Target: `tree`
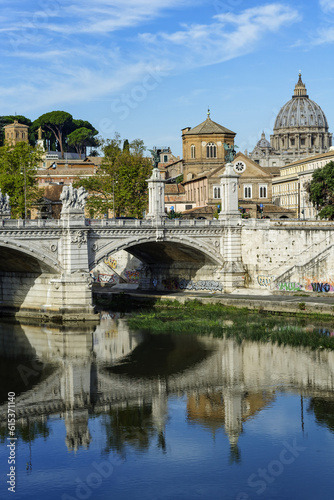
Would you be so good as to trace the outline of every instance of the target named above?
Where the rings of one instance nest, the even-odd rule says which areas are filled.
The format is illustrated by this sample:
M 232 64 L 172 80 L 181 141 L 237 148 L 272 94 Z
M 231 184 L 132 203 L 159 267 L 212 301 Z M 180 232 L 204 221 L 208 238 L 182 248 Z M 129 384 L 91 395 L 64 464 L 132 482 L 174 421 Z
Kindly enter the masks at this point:
M 26 143 L 20 142 L 14 147 L 7 145 L 0 147 L 0 187 L 3 194 L 7 193 L 10 198 L 10 202 L 13 218 L 21 218 L 25 217 L 25 213 L 41 196 L 41 190 L 38 190 L 36 172 L 42 156 L 42 151 L 33 147 Z
M 146 148 L 144 145 L 144 144 L 143 140 L 139 139 L 135 139 L 129 144 L 129 148 L 132 153 L 134 154 L 143 155 L 146 149 Z
M 64 139 L 63 135 L 73 130 L 71 128 L 73 121 L 72 114 L 62 111 L 51 111 L 53 112 L 46 113 L 40 116 L 34 123 L 37 128 L 40 126 L 47 129 L 52 132 L 57 142 L 61 152 L 61 157 L 64 158 Z
M 90 193 L 86 206 L 90 213 L 91 217 L 100 216 L 112 211 L 115 216 L 125 215 L 141 218 L 143 212 L 147 206 L 147 184 L 146 179 L 150 177 L 152 166 L 151 161 L 139 153 L 133 153 L 127 149 L 123 150 L 121 148 L 122 142 L 118 133 L 113 139 L 105 141 L 102 147 L 104 154 L 104 159 L 101 166 L 94 177 L 79 180 L 74 186 L 84 186 Z
M 317 208 L 319 217 L 322 219 L 334 220 L 334 161 L 331 161 L 322 168 L 315 170 L 312 176 L 312 180 L 307 187 L 309 198 L 313 205 Z
M 75 130 L 67 136 L 67 142 L 69 145 L 74 147 L 79 155 L 80 159 L 82 154 L 85 150 L 87 146 L 91 146 L 95 145 L 96 141 L 93 136 L 97 134 L 97 130 L 95 133 L 91 130 L 85 127 L 82 127 Z

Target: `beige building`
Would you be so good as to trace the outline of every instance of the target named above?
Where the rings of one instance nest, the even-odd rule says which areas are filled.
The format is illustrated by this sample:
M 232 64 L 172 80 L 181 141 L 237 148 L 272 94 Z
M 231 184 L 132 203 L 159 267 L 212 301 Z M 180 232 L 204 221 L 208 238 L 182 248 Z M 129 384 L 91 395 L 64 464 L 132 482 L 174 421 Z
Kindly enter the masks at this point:
M 326 153 L 332 145 L 332 135 L 329 131 L 328 123 L 325 115 L 320 106 L 309 98 L 306 88 L 299 73 L 299 78 L 294 90 L 293 96 L 280 110 L 275 121 L 273 133 L 270 137 L 270 143 L 266 138 L 264 133 L 249 156 L 261 166 L 265 167 L 272 166 L 281 167 L 311 155 Z
M 236 134 L 230 130 L 211 120 L 209 110 L 208 112 L 207 119 L 203 122 L 193 128 L 187 127 L 182 130 L 183 154 L 183 169 L 184 181 L 188 181 L 196 177 L 209 173 L 218 167 L 225 163 L 225 154 L 224 143 L 230 145 L 234 145 L 234 139 Z
M 238 153 L 233 162 L 235 171 L 240 175 L 238 183 L 238 194 L 239 206 L 245 215 L 254 218 L 263 216 L 271 218 L 290 217 L 294 215 L 293 212 L 282 210 L 278 207 L 272 204 L 272 183 L 273 177 L 279 175 L 279 168 L 263 168 L 242 153 Z M 187 204 L 191 206 L 191 210 L 187 211 L 189 216 L 202 216 L 211 217 L 221 203 L 221 181 L 220 176 L 225 172 L 225 166 L 222 162 L 221 165 L 210 172 L 198 176 L 190 180 L 183 182 Z
M 19 123 L 18 120 L 13 120 L 15 121 L 11 124 L 6 125 L 3 127 L 5 132 L 5 142 L 10 145 L 13 146 L 20 142 L 24 142 L 28 143 L 28 131 L 29 127 L 26 125 Z
M 280 176 L 273 179 L 273 203 L 277 205 L 290 210 L 294 210 L 298 218 L 312 219 L 316 218 L 317 212 L 315 208 L 309 201 L 308 194 L 306 190 L 307 184 L 311 181 L 313 173 L 316 169 L 321 168 L 331 161 L 334 161 L 334 148 L 332 147 L 329 152 L 324 153 L 313 156 L 291 163 L 280 169 Z

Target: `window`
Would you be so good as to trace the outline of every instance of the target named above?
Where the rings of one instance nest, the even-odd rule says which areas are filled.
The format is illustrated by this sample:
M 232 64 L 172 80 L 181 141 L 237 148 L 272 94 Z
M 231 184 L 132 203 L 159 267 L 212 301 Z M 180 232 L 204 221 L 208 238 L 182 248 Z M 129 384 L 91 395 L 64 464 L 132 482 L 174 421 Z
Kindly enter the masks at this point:
M 166 163 L 168 162 L 168 157 L 169 156 L 165 155 L 163 157 L 163 162 Z
M 305 140 L 303 137 L 301 140 L 301 145 L 305 145 Z
M 191 159 L 195 159 L 196 157 L 196 150 L 195 145 L 191 145 L 191 149 L 190 147 L 191 153 Z
M 244 198 L 247 199 L 253 198 L 252 197 L 252 185 L 244 185 Z
M 213 198 L 215 199 L 219 199 L 221 198 L 220 193 L 220 186 L 214 186 L 213 189 Z
M 267 185 L 260 185 L 259 188 L 259 197 L 262 198 L 267 198 Z
M 216 152 L 216 145 L 213 143 L 208 143 L 206 147 L 207 149 L 207 158 L 215 158 L 217 157 Z
M 294 146 L 295 144 L 295 139 L 291 139 L 291 146 Z

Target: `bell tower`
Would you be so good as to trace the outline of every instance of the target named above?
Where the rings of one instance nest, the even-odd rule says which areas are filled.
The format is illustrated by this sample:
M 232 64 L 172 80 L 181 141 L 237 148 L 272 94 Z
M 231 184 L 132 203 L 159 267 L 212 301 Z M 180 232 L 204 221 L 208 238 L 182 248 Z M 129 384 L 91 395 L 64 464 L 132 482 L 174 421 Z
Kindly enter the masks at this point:
M 26 125 L 19 123 L 18 120 L 14 120 L 14 122 L 5 126 L 4 125 L 5 135 L 5 142 L 10 145 L 13 146 L 20 142 L 24 142 L 28 143 L 28 131 L 29 127 Z

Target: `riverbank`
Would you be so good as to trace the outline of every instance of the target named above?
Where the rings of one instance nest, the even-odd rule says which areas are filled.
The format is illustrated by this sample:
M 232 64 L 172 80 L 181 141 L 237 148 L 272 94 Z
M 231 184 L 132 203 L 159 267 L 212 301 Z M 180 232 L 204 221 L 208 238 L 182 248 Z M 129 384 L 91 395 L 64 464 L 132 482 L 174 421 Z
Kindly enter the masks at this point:
M 218 304 L 240 308 L 247 308 L 248 310 L 266 312 L 288 314 L 300 314 L 305 315 L 314 314 L 334 316 L 334 297 L 330 296 L 290 295 L 285 294 L 278 295 L 234 294 L 177 292 L 155 293 L 143 292 L 112 288 L 109 291 L 105 290 L 95 295 L 106 301 L 126 296 L 134 302 L 141 302 L 172 301 L 176 300 L 182 304 L 190 300 L 197 300 L 204 304 Z

